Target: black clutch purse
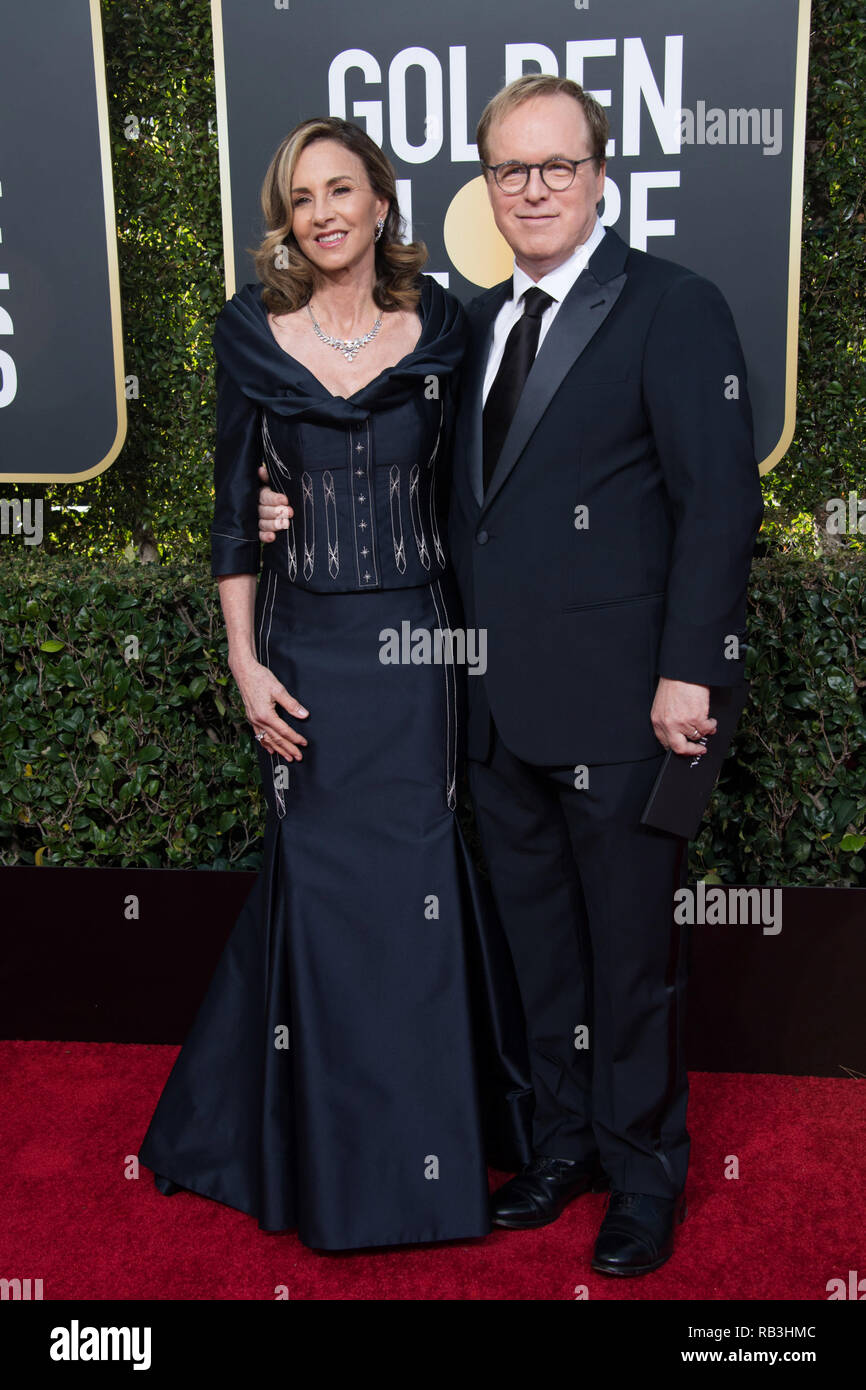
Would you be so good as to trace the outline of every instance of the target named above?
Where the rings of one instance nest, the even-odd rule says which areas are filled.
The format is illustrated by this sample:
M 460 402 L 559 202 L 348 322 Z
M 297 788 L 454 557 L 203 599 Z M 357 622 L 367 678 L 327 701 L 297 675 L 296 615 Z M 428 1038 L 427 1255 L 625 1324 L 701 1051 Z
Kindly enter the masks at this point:
M 716 733 L 698 740 L 709 749 L 704 755 L 676 754 L 668 750 L 641 817 L 641 823 L 690 839 L 696 835 L 749 693 L 749 683 L 732 687 L 712 687 L 710 693 L 709 716 L 717 720 Z

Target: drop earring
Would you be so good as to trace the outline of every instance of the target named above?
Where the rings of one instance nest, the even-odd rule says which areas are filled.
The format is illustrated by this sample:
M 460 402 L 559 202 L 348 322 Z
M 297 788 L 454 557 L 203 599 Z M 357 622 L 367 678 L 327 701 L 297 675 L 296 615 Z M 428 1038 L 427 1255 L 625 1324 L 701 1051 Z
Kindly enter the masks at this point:
M 378 242 L 382 234 L 384 227 L 384 219 L 379 218 L 376 224 L 376 233 L 374 238 L 374 242 Z

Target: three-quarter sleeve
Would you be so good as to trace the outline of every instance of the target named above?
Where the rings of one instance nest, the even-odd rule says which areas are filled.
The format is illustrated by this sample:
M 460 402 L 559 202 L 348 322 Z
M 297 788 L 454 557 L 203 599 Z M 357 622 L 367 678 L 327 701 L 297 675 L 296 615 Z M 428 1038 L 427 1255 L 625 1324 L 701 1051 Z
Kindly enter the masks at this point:
M 241 573 L 258 574 L 261 562 L 260 542 L 258 538 L 258 490 L 261 483 L 256 474 L 261 461 L 261 407 L 244 394 L 217 357 L 216 370 L 216 389 L 217 397 L 214 475 L 215 502 L 211 532 L 211 576 Z

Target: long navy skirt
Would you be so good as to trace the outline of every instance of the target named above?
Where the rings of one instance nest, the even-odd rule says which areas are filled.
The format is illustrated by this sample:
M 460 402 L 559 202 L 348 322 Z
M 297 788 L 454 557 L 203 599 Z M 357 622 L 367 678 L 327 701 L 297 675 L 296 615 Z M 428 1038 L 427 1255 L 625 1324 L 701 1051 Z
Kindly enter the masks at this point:
M 167 1195 L 182 1188 L 243 1210 L 268 1231 L 294 1229 L 310 1248 L 339 1249 L 484 1236 L 489 1231 L 487 1165 L 515 1168 L 529 1156 L 532 1095 L 525 1055 L 522 1018 L 509 950 L 465 845 L 456 811 L 465 670 L 450 664 L 386 664 L 379 658 L 386 629 L 436 630 L 460 622 L 453 588 L 442 580 L 414 588 L 329 595 L 307 592 L 267 569 L 260 578 L 255 609 L 258 658 L 311 713 L 295 723 L 310 741 L 301 761 L 290 764 L 258 747 L 267 812 L 263 867 L 226 945 L 197 1016 L 160 1098 L 138 1156 Z

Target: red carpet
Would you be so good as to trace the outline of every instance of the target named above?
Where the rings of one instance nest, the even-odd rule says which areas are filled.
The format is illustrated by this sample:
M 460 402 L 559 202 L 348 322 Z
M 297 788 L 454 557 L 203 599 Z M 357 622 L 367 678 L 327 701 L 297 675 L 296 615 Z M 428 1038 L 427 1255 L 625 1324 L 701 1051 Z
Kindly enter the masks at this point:
M 136 1153 L 177 1049 L 165 1046 L 0 1041 L 4 1157 L 0 1174 L 0 1277 L 42 1279 L 45 1299 L 271 1300 L 284 1284 L 291 1299 L 385 1299 L 572 1300 L 581 1285 L 593 1300 L 749 1299 L 826 1300 L 826 1281 L 854 1270 L 866 1277 L 866 1080 L 693 1073 L 689 1117 L 693 1148 L 688 1191 L 690 1209 L 672 1259 L 658 1272 L 640 1279 L 616 1280 L 590 1273 L 589 1257 L 606 1198 L 598 1194 L 580 1198 L 555 1224 L 534 1233 L 496 1232 L 483 1241 L 333 1255 L 310 1252 L 291 1234 L 263 1234 L 252 1218 L 187 1192 L 167 1199 L 156 1191 L 148 1169 L 136 1181 L 124 1177 L 124 1164 Z M 725 1179 L 730 1154 L 739 1158 L 739 1180 Z

